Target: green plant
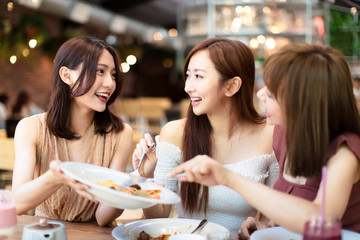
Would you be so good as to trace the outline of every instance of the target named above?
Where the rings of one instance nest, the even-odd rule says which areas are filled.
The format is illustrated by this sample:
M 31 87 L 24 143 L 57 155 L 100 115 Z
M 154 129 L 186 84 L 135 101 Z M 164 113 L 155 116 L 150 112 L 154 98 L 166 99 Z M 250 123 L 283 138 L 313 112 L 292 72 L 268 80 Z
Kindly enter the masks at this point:
M 330 45 L 340 50 L 346 56 L 353 56 L 354 52 L 360 58 L 360 34 L 357 29 L 360 29 L 360 23 L 354 21 L 354 17 L 352 14 L 332 9 L 331 8 L 330 15 Z M 357 34 L 357 42 L 355 42 L 356 39 L 355 34 Z

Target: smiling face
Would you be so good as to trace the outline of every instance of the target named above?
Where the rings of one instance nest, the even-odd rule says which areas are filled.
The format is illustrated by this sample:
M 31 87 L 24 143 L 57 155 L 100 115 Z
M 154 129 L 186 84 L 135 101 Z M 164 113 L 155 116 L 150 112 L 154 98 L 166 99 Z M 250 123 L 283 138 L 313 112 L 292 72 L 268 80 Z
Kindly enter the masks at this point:
M 94 84 L 91 87 L 88 92 L 83 95 L 74 98 L 73 107 L 84 109 L 89 109 L 93 111 L 102 112 L 106 109 L 106 103 L 113 93 L 116 87 L 115 77 L 116 75 L 115 65 L 113 57 L 108 51 L 104 49 L 98 60 L 96 71 L 96 76 Z M 70 70 L 71 74 L 72 83 L 74 84 L 78 78 L 82 69 L 82 64 L 80 64 L 78 68 L 74 70 Z
M 284 125 L 285 123 L 285 114 L 284 114 L 280 104 L 276 98 L 271 93 L 266 86 L 262 88 L 257 92 L 257 96 L 260 100 L 265 109 L 265 115 L 267 119 L 267 123 L 273 125 Z
M 223 89 L 219 87 L 220 77 L 221 77 L 219 73 L 210 59 L 209 55 L 207 50 L 201 50 L 192 56 L 189 62 L 188 67 L 186 72 L 185 91 L 190 97 L 193 110 L 194 114 L 199 115 L 212 113 L 215 110 L 221 108 L 224 102 L 225 98 L 223 91 Z

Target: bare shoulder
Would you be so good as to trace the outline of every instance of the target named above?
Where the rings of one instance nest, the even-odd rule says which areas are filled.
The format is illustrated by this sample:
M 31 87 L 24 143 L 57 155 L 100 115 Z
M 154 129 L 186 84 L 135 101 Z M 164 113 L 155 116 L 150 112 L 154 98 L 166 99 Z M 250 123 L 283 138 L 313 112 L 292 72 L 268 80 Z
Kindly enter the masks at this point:
M 18 141 L 18 142 L 21 141 L 25 140 L 28 141 L 35 140 L 37 137 L 37 129 L 36 131 L 37 125 L 37 121 L 38 121 L 35 117 L 31 116 L 33 117 L 27 117 L 20 120 L 16 127 L 16 129 L 14 139 Z
M 263 124 L 258 125 L 254 135 L 256 141 L 258 142 L 259 139 L 261 139 L 261 143 L 262 147 L 267 151 L 265 152 L 272 152 L 272 146 L 273 134 L 274 126 L 266 123 L 261 123 Z
M 123 130 L 116 134 L 117 136 L 118 141 L 122 142 L 127 141 L 132 142 L 133 136 L 133 130 L 131 126 L 129 124 L 125 123 L 124 122 L 124 126 Z
M 184 131 L 184 128 L 186 123 L 186 119 L 178 119 L 180 120 L 176 120 L 168 122 L 162 129 L 160 133 L 159 141 L 167 142 L 175 145 L 181 148 Z
M 132 135 L 133 134 L 133 130 L 131 126 L 129 124 L 125 123 L 124 124 L 124 128 L 122 132 L 124 135 Z

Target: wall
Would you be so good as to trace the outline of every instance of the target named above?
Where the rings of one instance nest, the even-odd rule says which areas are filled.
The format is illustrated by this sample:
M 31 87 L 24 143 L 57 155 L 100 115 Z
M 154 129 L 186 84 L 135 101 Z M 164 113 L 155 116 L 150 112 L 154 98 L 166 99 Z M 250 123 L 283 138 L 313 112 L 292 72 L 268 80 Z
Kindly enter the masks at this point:
M 7 93 L 9 97 L 9 104 L 12 105 L 16 99 L 17 93 L 21 90 L 26 90 L 29 94 L 32 100 L 41 107 L 45 108 L 49 98 L 51 89 L 51 81 L 52 61 L 47 57 L 43 55 L 40 49 L 33 51 L 29 57 L 20 59 L 15 64 L 11 64 L 9 61 L 1 60 L 0 63 L 0 93 Z

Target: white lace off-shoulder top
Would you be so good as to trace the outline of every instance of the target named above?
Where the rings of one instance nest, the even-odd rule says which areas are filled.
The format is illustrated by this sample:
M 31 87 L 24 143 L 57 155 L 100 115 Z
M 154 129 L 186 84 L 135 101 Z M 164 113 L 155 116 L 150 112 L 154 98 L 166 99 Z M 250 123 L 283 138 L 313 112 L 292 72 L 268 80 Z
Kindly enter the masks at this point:
M 224 226 L 236 237 L 239 228 L 244 220 L 250 216 L 254 217 L 258 211 L 250 206 L 236 191 L 224 186 L 213 186 L 209 188 L 209 198 L 207 214 L 205 217 L 203 213 L 190 215 L 184 212 L 181 203 L 174 205 L 177 212 L 177 217 L 182 218 L 202 219 L 206 217 L 210 221 Z M 237 163 L 225 164 L 226 167 L 240 174 L 245 177 L 272 187 L 279 175 L 279 167 L 274 152 L 272 154 L 260 155 Z M 182 152 L 178 146 L 165 142 L 158 142 L 158 136 L 155 138 L 157 143 L 156 152 L 158 160 L 154 174 L 155 182 L 165 183 L 165 187 L 173 191 L 178 192 L 180 188 L 180 183 L 175 179 L 169 179 L 165 176 L 172 170 L 181 164 Z

